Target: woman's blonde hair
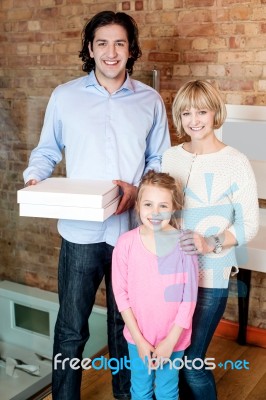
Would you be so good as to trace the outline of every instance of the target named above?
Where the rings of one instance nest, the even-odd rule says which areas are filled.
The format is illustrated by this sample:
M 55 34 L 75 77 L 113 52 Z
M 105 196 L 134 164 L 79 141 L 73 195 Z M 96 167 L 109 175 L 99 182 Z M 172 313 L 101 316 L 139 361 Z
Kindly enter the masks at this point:
M 181 210 L 182 206 L 182 198 L 183 196 L 181 186 L 178 181 L 167 173 L 159 172 L 153 171 L 155 170 L 150 170 L 143 176 L 138 189 L 136 202 L 135 209 L 139 219 L 139 206 L 143 191 L 147 186 L 154 186 L 154 187 L 166 189 L 170 191 L 172 196 L 172 200 L 173 212 L 169 223 L 176 228 L 180 227 L 179 226 L 178 217 L 176 211 Z
M 194 80 L 186 83 L 179 89 L 174 99 L 172 107 L 172 111 L 173 121 L 177 131 L 177 136 L 180 138 L 184 137 L 186 134 L 183 128 L 181 120 L 181 115 L 184 110 L 188 110 L 192 107 L 196 109 L 207 109 L 215 112 L 214 119 L 214 129 L 220 128 L 224 122 L 226 118 L 226 108 L 224 103 L 219 93 L 213 85 L 207 81 L 203 80 Z

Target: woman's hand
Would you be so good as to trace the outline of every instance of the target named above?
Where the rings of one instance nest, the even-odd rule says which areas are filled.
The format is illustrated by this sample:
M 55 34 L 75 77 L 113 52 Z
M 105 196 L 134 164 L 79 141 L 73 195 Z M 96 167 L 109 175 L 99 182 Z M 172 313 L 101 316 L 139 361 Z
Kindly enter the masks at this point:
M 206 254 L 212 252 L 213 252 L 214 248 L 215 248 L 215 244 L 214 240 L 212 236 L 208 237 L 204 237 L 198 233 L 191 230 L 185 230 L 181 233 L 180 240 L 180 246 L 183 251 L 187 254 L 193 255 L 198 254 Z

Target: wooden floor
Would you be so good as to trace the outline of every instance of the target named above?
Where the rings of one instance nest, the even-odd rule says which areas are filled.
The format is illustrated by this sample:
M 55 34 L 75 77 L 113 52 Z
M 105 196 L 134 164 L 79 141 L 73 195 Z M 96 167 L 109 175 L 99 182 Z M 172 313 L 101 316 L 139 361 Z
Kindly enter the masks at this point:
M 218 395 L 218 400 L 266 400 L 266 349 L 253 346 L 240 346 L 234 341 L 224 339 L 218 337 L 214 337 L 210 346 L 207 357 L 215 358 L 216 366 L 222 362 L 223 366 L 217 367 L 214 371 L 215 378 L 217 383 Z M 111 375 L 110 371 L 101 370 L 97 371 L 92 369 L 85 371 L 83 375 L 81 397 L 82 400 L 113 400 L 111 388 Z M 233 369 L 228 365 L 224 367 L 224 363 L 228 360 L 235 362 L 239 359 L 238 364 L 233 365 Z M 45 400 L 52 400 L 51 394 L 45 398 Z M 246 363 L 246 370 L 244 367 L 244 360 Z

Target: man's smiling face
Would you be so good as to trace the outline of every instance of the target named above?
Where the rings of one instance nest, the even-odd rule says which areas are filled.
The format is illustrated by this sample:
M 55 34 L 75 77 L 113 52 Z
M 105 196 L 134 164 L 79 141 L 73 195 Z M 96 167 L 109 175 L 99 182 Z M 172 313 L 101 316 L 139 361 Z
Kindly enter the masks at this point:
M 95 62 L 95 75 L 100 84 L 108 90 L 111 86 L 111 92 L 121 87 L 125 79 L 126 67 L 127 61 L 130 56 L 128 39 L 126 30 L 122 26 L 115 24 L 111 24 L 98 28 L 95 32 L 95 36 L 92 44 L 89 42 L 89 49 L 90 57 L 94 58 Z

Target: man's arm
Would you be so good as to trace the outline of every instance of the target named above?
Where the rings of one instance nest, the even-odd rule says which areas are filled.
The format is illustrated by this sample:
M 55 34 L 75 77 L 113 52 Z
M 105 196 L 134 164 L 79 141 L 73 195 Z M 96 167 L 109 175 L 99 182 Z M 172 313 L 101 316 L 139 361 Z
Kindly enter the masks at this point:
M 154 122 L 151 131 L 150 131 L 146 141 L 147 144 L 145 154 L 145 167 L 144 174 L 149 170 L 161 171 L 161 163 L 162 155 L 171 145 L 167 116 L 165 106 L 161 97 L 158 94 L 159 98 L 157 102 L 154 114 Z
M 62 150 L 64 146 L 62 140 L 61 126 L 55 116 L 55 96 L 53 93 L 49 100 L 45 114 L 42 130 L 39 142 L 36 148 L 31 153 L 28 166 L 23 173 L 24 181 L 27 186 L 31 182 L 36 181 L 36 183 L 49 177 L 52 173 L 55 167 L 62 159 Z
M 160 172 L 161 166 L 161 161 L 162 155 L 165 150 L 171 146 L 170 139 L 167 116 L 165 108 L 163 101 L 159 95 L 159 99 L 156 105 L 154 123 L 146 141 L 145 158 L 145 165 L 144 174 L 149 170 L 153 169 Z M 117 184 L 122 190 L 123 194 L 115 215 L 121 214 L 131 208 L 134 207 L 136 199 L 137 191 L 138 190 L 136 186 L 130 184 L 120 180 L 112 181 Z

